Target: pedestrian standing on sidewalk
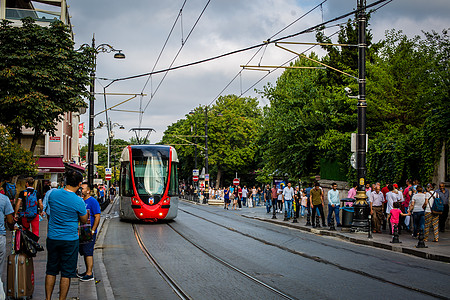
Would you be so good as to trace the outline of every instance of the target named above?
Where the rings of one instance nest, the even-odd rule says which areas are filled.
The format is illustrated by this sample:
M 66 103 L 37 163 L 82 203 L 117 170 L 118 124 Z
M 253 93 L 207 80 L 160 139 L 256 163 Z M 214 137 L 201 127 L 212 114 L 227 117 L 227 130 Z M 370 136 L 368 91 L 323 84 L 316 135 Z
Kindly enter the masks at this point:
M 383 193 L 380 190 L 380 186 L 376 184 L 375 191 L 371 193 L 370 209 L 370 213 L 372 216 L 373 228 L 373 232 L 376 233 L 381 233 L 381 225 L 383 217 L 383 213 L 384 199 Z
M 393 208 L 391 209 L 390 210 L 388 217 L 388 219 L 390 223 L 391 231 L 390 229 L 391 234 L 394 234 L 394 226 L 397 225 L 397 229 L 399 224 L 400 218 L 400 216 L 405 216 L 410 215 L 409 213 L 407 214 L 402 213 L 402 212 L 400 209 L 400 203 L 398 202 L 394 202 L 393 204 Z
M 270 213 L 272 204 L 271 205 L 272 199 L 272 192 L 268 183 L 264 191 L 264 198 L 266 206 L 266 209 L 267 213 Z
M 414 225 L 413 235 L 411 236 L 416 237 L 417 237 L 419 229 L 424 229 L 425 218 L 424 220 L 425 209 L 427 205 L 427 200 L 423 191 L 423 187 L 421 185 L 417 185 L 416 189 L 417 193 L 413 195 L 410 205 L 410 211 L 412 212 Z
M 242 188 L 239 186 L 237 186 L 238 195 L 237 200 L 238 198 L 238 207 L 240 211 L 242 208 L 241 197 L 242 199 Z
M 301 192 L 301 217 L 304 217 L 306 209 L 307 209 L 307 199 L 306 194 L 303 190 L 303 192 Z
M 322 221 L 322 227 L 326 227 L 325 221 L 325 217 L 323 209 L 324 202 L 324 198 L 323 191 L 320 187 L 320 183 L 316 182 L 314 187 L 315 188 L 310 191 L 311 203 L 312 214 L 312 218 L 311 222 L 314 229 L 317 225 L 321 225 L 315 223 L 316 211 L 318 210 L 320 214 Z
M 388 191 L 385 196 L 386 202 L 385 200 L 387 219 L 386 217 L 386 222 L 388 222 L 390 227 L 389 219 L 390 210 L 394 208 L 394 203 L 396 203 L 398 199 L 398 196 L 393 192 L 394 188 L 392 184 L 389 184 L 388 187 Z
M 283 199 L 282 193 L 284 188 L 284 184 L 282 183 L 281 182 L 280 187 L 277 191 L 278 195 L 277 202 L 278 208 L 278 212 L 281 213 L 282 213 Z
M 9 197 L 3 194 L 0 194 L 0 220 L 2 220 L 0 223 L 0 283 L 1 281 L 2 273 L 4 269 L 4 264 L 6 256 L 7 251 L 6 250 L 6 233 L 5 222 L 2 221 L 6 218 L 6 223 L 12 226 L 14 223 L 14 210 L 11 204 Z
M 248 190 L 245 184 L 242 190 L 242 204 L 243 206 L 247 206 L 247 202 Z
M 47 260 L 45 284 L 46 300 L 51 300 L 57 274 L 61 273 L 59 299 L 66 299 L 70 284 L 70 278 L 76 278 L 76 272 L 79 247 L 78 222 L 84 223 L 88 223 L 88 216 L 84 201 L 80 197 L 75 194 L 81 186 L 83 179 L 81 172 L 70 170 L 65 173 L 66 181 L 66 187 L 52 192 L 49 198 L 49 205 L 51 208 L 51 213 L 49 217 L 47 243 Z
M 442 199 L 444 205 L 444 209 L 442 213 L 439 217 L 439 224 L 440 232 L 445 232 L 445 227 L 446 221 L 448 217 L 449 211 L 449 190 L 445 188 L 445 185 L 442 181 L 439 186 L 440 187 L 438 191 L 437 192 L 438 196 L 436 197 Z
M 82 187 L 82 196 L 86 206 L 90 220 L 91 229 L 93 237 L 92 241 L 84 244 L 80 244 L 79 249 L 80 256 L 84 256 L 84 260 L 86 268 L 86 271 L 83 273 L 77 273 L 77 275 L 80 279 L 80 281 L 89 281 L 94 280 L 93 272 L 93 257 L 94 247 L 97 235 L 97 229 L 100 222 L 101 211 L 99 203 L 94 198 L 90 196 L 91 189 L 88 183 L 83 183 L 81 187 Z
M 51 189 L 46 192 L 43 201 L 43 211 L 47 216 L 50 215 L 50 208 L 48 205 L 48 199 L 52 191 L 57 189 L 58 187 L 58 183 L 56 182 L 51 182 Z
M 433 205 L 435 199 L 438 193 L 434 191 L 434 185 L 430 183 L 426 186 L 428 191 L 425 196 L 428 203 L 425 209 L 425 224 L 424 241 L 428 241 L 428 237 L 430 229 L 432 229 L 433 233 L 433 240 L 434 242 L 438 242 L 439 238 L 439 214 L 434 214 L 431 209 Z
M 357 193 L 357 182 L 353 182 L 352 188 L 348 191 L 348 195 L 347 198 L 355 199 L 355 197 Z
M 20 221 L 24 229 L 30 230 L 31 225 L 31 231 L 37 236 L 39 236 L 39 214 L 43 215 L 43 204 L 42 199 L 39 192 L 36 191 L 33 186 L 34 184 L 34 180 L 32 177 L 28 177 L 25 183 L 26 189 L 20 192 L 16 203 L 15 210 L 15 219 Z
M 311 214 L 311 206 L 310 191 L 313 189 L 312 184 L 313 183 L 309 183 L 307 189 L 306 187 L 305 192 L 307 199 L 307 213 L 310 214 Z
M 287 212 L 287 218 L 290 219 L 291 217 L 292 206 L 292 202 L 294 197 L 294 190 L 292 187 L 290 181 L 287 186 L 283 189 L 282 196 L 283 197 L 282 200 L 284 204 L 285 211 Z
M 254 205 L 256 208 L 256 198 L 257 190 L 255 186 L 254 185 L 251 191 L 252 191 L 252 198 L 249 204 L 249 207 L 253 207 Z
M 402 209 L 404 213 L 407 213 L 409 208 L 411 199 L 413 194 L 413 191 L 412 180 L 408 179 L 406 182 L 407 186 L 404 190 L 403 192 L 404 200 L 402 205 Z M 404 224 L 407 231 L 410 232 L 410 215 L 402 220 Z
M 340 205 L 340 201 L 339 192 L 337 189 L 337 185 L 336 183 L 332 183 L 332 189 L 328 191 L 328 213 L 327 220 L 329 227 L 331 223 L 331 217 L 334 211 L 337 227 L 341 227 L 339 215 Z
M 277 203 L 278 193 L 278 189 L 277 189 L 275 184 L 273 184 L 273 186 L 271 190 L 272 202 L 272 209 L 274 214 L 276 213 L 277 209 Z
M 226 188 L 225 186 L 224 191 L 224 209 L 227 209 L 228 211 L 228 207 L 230 203 L 230 192 L 227 186 Z

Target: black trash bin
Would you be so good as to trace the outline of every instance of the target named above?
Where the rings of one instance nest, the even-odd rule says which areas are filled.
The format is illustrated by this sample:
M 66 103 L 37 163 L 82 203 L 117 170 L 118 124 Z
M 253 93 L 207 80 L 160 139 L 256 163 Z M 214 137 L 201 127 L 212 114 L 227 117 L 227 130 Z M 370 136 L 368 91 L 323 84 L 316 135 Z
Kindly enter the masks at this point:
M 342 211 L 342 218 L 341 223 L 342 227 L 346 227 L 348 228 L 352 226 L 353 221 L 354 209 L 353 204 L 354 206 L 355 199 L 349 198 L 345 198 L 340 200 L 341 203 L 340 208 Z

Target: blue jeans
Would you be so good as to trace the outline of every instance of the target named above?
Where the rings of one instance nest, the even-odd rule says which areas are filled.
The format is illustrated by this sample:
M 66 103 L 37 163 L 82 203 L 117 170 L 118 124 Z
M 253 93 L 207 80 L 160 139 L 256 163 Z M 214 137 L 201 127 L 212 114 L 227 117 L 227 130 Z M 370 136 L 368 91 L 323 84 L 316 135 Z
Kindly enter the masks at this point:
M 244 206 L 248 205 L 247 204 L 246 198 L 247 199 L 246 197 L 242 197 L 242 205 Z
M 334 211 L 335 216 L 336 224 L 340 224 L 339 212 L 340 206 L 341 205 L 335 205 L 333 208 L 332 205 L 328 204 L 328 212 L 327 221 L 329 225 L 331 222 L 331 217 Z
M 302 205 L 301 208 L 301 216 L 303 217 L 305 215 L 306 207 Z
M 284 202 L 285 206 L 285 210 L 287 213 L 287 218 L 290 218 L 291 217 L 292 205 L 292 200 L 285 200 Z
M 424 224 L 425 220 L 424 215 L 424 211 L 420 212 L 413 212 L 413 217 L 414 227 L 413 236 L 416 237 L 418 233 L 419 229 L 424 229 Z
M 270 213 L 271 207 L 271 200 L 267 200 L 265 201 L 267 213 Z

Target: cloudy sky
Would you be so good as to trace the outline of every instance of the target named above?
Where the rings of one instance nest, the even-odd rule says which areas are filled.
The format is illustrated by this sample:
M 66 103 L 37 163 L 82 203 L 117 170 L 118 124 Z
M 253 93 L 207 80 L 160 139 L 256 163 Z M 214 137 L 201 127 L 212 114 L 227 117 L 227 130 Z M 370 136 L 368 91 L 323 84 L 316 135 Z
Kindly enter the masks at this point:
M 168 1 L 146 0 L 68 0 L 76 45 L 90 43 L 94 33 L 97 44 L 107 43 L 118 49 L 122 49 L 126 56 L 126 60 L 115 60 L 112 54 L 102 53 L 98 55 L 96 77 L 113 79 L 131 76 L 168 68 L 184 43 L 183 47 L 173 65 L 177 66 L 258 44 L 270 38 L 277 38 L 301 31 L 324 21 L 332 19 L 355 9 L 357 0 L 225 0 L 211 0 L 192 32 L 192 28 L 209 0 L 172 0 Z M 152 144 L 159 141 L 168 125 L 183 117 L 191 110 L 200 105 L 210 104 L 219 95 L 240 94 L 250 88 L 244 96 L 258 97 L 253 89 L 260 89 L 269 82 L 275 82 L 281 71 L 275 71 L 253 87 L 251 87 L 267 73 L 255 71 L 244 71 L 231 82 L 241 69 L 240 65 L 247 64 L 254 55 L 251 65 L 280 65 L 293 58 L 292 54 L 270 45 L 262 49 L 255 49 L 206 63 L 169 72 L 161 83 L 165 73 L 135 79 L 116 82 L 106 89 L 110 93 L 146 93 L 145 97 L 138 97 L 117 108 L 132 111 L 144 110 L 141 127 L 153 127 L 157 131 L 150 136 Z M 370 25 L 375 41 L 382 39 L 386 30 L 394 28 L 410 36 L 421 34 L 421 30 L 429 31 L 434 30 L 439 31 L 450 26 L 450 0 L 394 0 L 373 14 Z M 132 135 L 129 129 L 140 125 L 138 113 L 112 111 L 109 115 L 112 122 L 124 125 L 126 130 L 114 129 L 115 137 L 128 140 Z M 129 96 L 107 96 L 107 105 L 112 106 L 129 98 Z M 297 36 L 289 41 L 314 42 L 314 33 Z M 97 129 L 95 143 L 104 143 L 107 135 L 105 129 Z M 174 23 L 180 14 L 171 36 L 156 66 L 156 61 Z M 101 92 L 110 81 L 98 79 L 96 83 L 96 92 Z M 323 4 L 285 30 L 275 36 L 279 31 L 323 2 Z M 104 98 L 98 94 L 96 102 L 96 112 L 104 109 Z M 81 116 L 87 130 L 88 114 Z M 337 27 L 326 29 L 326 35 L 336 31 Z M 305 51 L 306 46 L 295 46 L 294 50 Z M 95 121 L 106 121 L 102 113 Z M 261 106 L 267 104 L 266 99 L 260 99 Z M 86 144 L 88 140 L 84 137 L 81 144 Z M 376 1 L 368 0 L 367 5 Z M 320 54 L 320 49 L 312 50 Z M 185 1 L 181 15 L 180 9 Z

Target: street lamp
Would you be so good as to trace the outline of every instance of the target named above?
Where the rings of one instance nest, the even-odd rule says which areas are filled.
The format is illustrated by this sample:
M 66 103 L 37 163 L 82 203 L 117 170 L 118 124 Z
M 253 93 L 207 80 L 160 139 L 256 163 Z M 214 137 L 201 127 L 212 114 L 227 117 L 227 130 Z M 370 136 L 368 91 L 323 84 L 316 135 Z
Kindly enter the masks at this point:
M 96 63 L 97 55 L 100 53 L 105 53 L 116 52 L 113 58 L 120 59 L 125 59 L 125 55 L 121 51 L 123 50 L 118 50 L 108 44 L 101 44 L 97 46 L 95 44 L 95 37 L 93 35 L 91 47 L 87 44 L 82 45 L 79 50 L 83 48 L 91 48 L 94 54 L 92 66 L 90 76 L 91 83 L 90 88 L 89 111 L 89 123 L 88 146 L 88 182 L 91 186 L 93 185 L 94 171 L 94 111 L 95 89 L 95 81 Z

